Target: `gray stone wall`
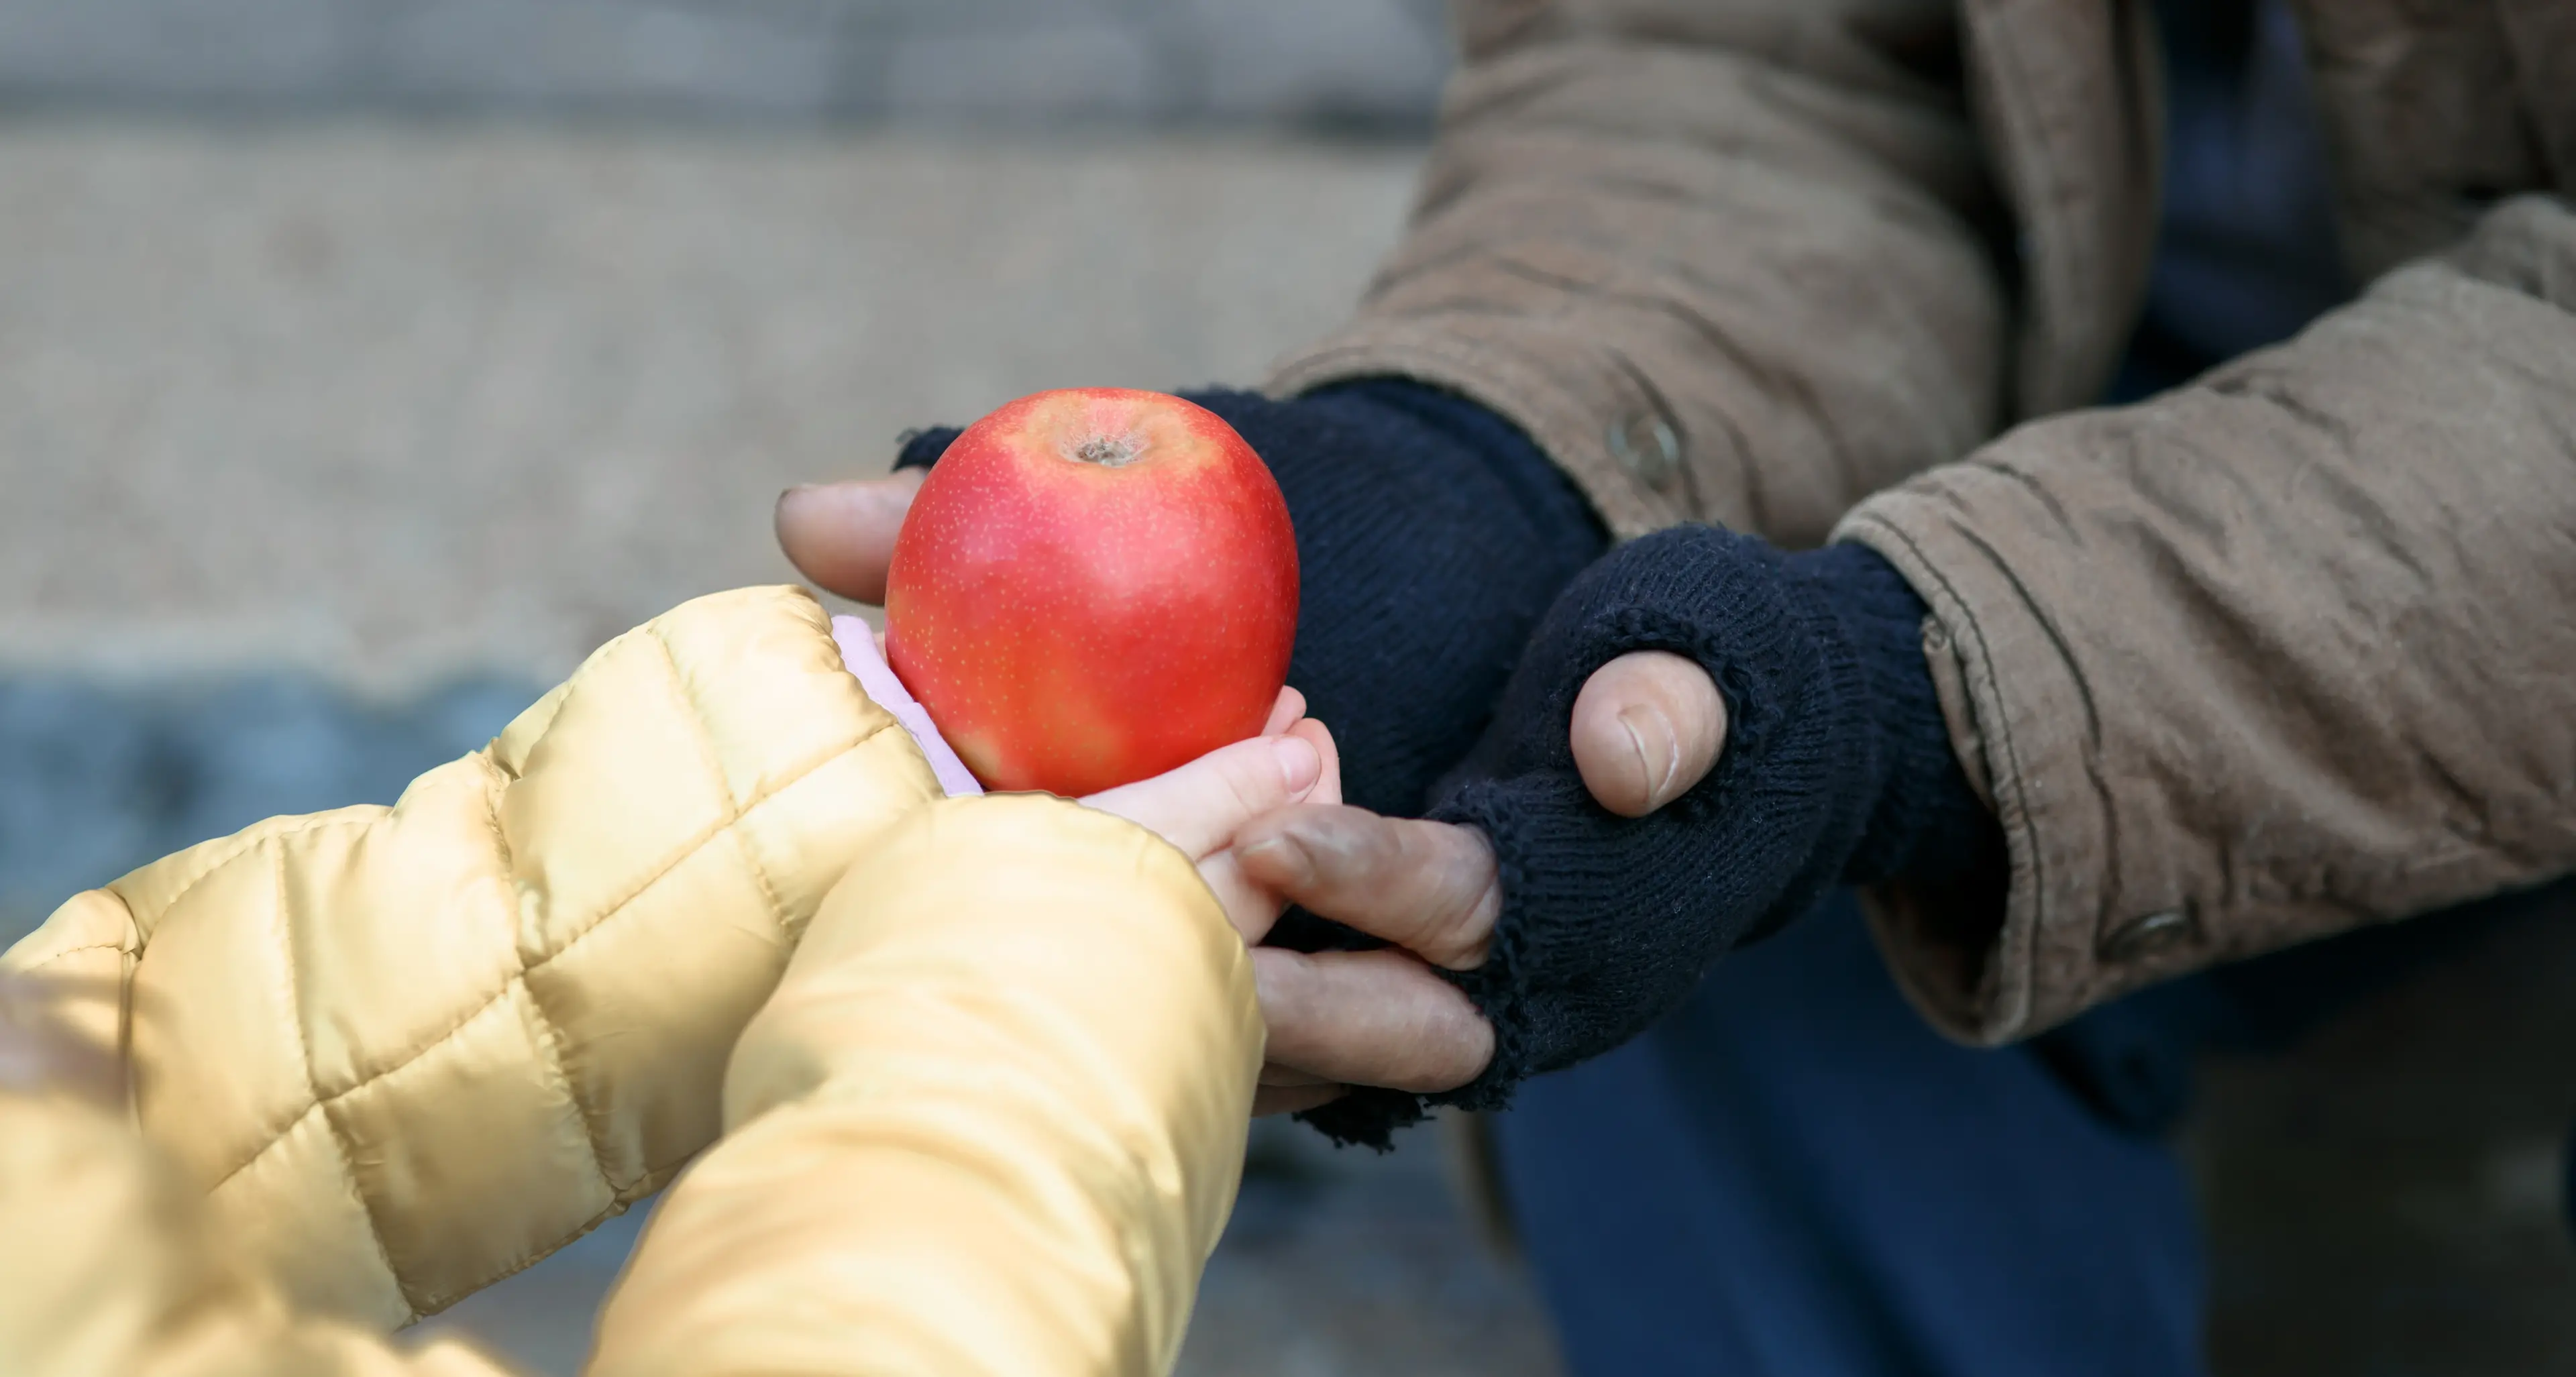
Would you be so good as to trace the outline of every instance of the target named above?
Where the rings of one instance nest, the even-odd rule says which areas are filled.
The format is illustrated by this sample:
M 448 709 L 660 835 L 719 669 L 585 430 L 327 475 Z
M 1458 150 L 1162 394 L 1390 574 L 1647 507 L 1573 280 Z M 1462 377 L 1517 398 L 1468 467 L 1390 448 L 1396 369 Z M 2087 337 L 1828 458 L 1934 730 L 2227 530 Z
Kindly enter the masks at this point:
M 1419 128 L 1432 105 L 1449 56 L 1440 0 L 608 0 L 0 0 L 0 107 L 286 112 L 360 110 L 811 122 L 850 119 L 998 123 L 1215 121 L 1370 129 Z

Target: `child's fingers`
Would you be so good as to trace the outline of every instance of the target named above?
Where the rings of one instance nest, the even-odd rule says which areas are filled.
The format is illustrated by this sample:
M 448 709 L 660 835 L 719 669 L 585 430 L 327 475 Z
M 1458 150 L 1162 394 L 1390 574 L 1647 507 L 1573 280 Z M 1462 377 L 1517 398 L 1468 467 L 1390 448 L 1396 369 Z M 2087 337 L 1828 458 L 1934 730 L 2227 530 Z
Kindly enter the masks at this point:
M 1221 851 L 1197 861 L 1200 876 L 1219 900 L 1230 924 L 1249 947 L 1262 941 L 1284 910 L 1284 903 L 1251 881 L 1229 852 Z
M 1238 830 L 1256 816 L 1306 799 L 1325 777 L 1325 751 L 1308 731 L 1238 742 L 1155 778 L 1099 793 L 1082 800 L 1087 805 L 1129 819 L 1158 833 L 1196 861 L 1226 847 Z
M 1292 687 L 1283 686 L 1261 734 L 1266 736 L 1280 734 L 1304 716 L 1306 703 L 1302 693 Z
M 1337 743 L 1324 723 L 1302 716 L 1287 728 L 1288 733 L 1303 737 L 1316 747 L 1323 763 L 1317 784 L 1304 796 L 1304 803 L 1337 805 L 1343 802 Z

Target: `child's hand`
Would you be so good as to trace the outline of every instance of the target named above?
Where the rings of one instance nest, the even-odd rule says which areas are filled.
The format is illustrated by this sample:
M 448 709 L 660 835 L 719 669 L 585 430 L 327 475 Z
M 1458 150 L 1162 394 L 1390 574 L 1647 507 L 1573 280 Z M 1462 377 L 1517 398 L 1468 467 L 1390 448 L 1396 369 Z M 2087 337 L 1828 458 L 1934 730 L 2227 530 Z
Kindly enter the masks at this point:
M 1231 850 L 1236 835 L 1255 819 L 1274 810 L 1299 803 L 1340 803 L 1339 758 L 1331 735 L 1321 723 L 1304 717 L 1304 699 L 1296 690 L 1284 688 L 1263 735 L 1220 749 L 1163 775 L 1086 797 L 1082 803 L 1125 818 L 1156 832 L 1191 857 L 1247 944 L 1258 944 L 1282 912 L 1285 900 L 1247 879 Z

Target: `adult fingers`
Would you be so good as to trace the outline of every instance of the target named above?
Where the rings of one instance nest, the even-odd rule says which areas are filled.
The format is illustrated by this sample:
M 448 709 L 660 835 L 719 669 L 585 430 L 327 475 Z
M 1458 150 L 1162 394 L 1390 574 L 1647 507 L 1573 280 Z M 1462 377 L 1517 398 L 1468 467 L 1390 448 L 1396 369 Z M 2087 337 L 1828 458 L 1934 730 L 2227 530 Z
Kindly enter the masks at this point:
M 1484 835 L 1472 829 L 1428 821 L 1386 818 L 1359 808 L 1312 803 L 1257 818 L 1235 841 L 1235 856 L 1254 882 L 1318 914 L 1394 944 L 1442 966 L 1466 970 L 1482 962 L 1502 902 L 1494 859 Z
M 1569 726 L 1570 745 L 1579 774 L 1600 806 L 1620 816 L 1639 817 L 1655 811 L 1695 786 L 1715 765 L 1726 740 L 1726 709 L 1713 681 L 1700 664 L 1668 651 L 1644 651 L 1620 656 L 1593 672 L 1577 696 Z
M 898 530 L 926 473 L 920 469 L 906 469 L 878 479 L 798 486 L 781 494 L 774 513 L 774 527 L 783 553 L 803 575 L 827 591 L 867 604 L 883 604 L 887 572 Z
M 1464 994 L 1407 953 L 1391 949 L 1305 954 L 1263 947 L 1252 952 L 1262 1011 L 1268 1028 L 1267 1060 L 1331 1083 L 1375 1085 L 1426 1094 L 1449 1090 L 1473 1080 L 1492 1058 L 1493 1030 Z

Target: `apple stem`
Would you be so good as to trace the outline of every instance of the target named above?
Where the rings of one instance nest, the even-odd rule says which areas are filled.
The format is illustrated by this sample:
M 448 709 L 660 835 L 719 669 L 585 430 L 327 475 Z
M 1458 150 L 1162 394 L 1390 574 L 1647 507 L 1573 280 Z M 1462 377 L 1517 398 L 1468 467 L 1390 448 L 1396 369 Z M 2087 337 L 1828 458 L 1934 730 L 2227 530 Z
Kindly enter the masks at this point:
M 1084 441 L 1073 449 L 1070 456 L 1078 461 L 1108 467 L 1121 467 L 1141 457 L 1142 446 L 1129 437 L 1095 436 Z

